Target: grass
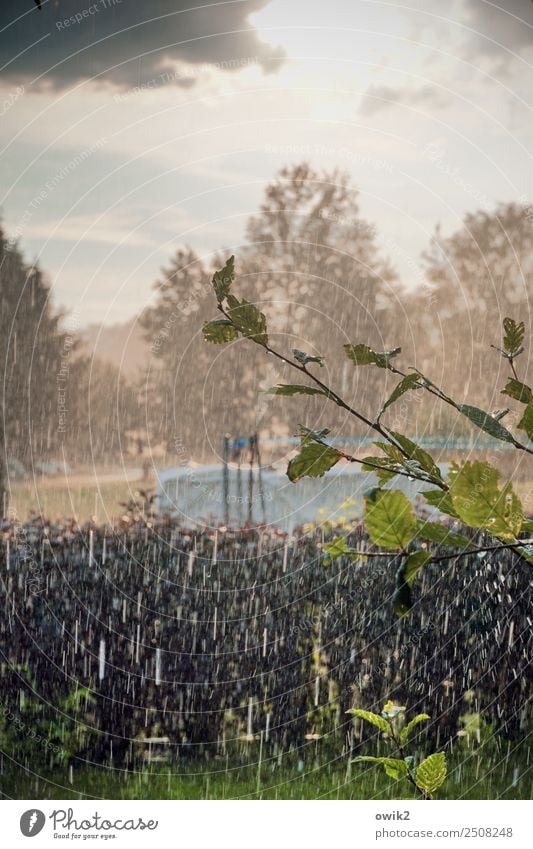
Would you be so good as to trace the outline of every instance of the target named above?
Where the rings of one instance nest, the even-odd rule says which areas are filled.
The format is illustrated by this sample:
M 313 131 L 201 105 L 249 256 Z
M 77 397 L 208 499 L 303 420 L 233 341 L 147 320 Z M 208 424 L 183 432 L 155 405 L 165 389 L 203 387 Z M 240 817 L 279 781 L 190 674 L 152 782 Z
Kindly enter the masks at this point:
M 24 521 L 33 512 L 53 520 L 60 518 L 75 518 L 80 524 L 97 517 L 98 521 L 105 522 L 124 513 L 124 508 L 120 502 L 127 502 L 134 494 L 141 483 L 127 480 L 117 474 L 116 479 L 110 480 L 105 475 L 100 479 L 93 475 L 71 475 L 67 478 L 63 475 L 51 478 L 36 478 L 32 481 L 16 482 L 12 484 L 10 495 L 10 507 L 14 509 L 18 518 Z
M 285 755 L 281 764 L 275 759 L 264 762 L 259 770 L 257 764 L 231 764 L 222 756 L 194 762 L 182 761 L 173 768 L 160 764 L 135 772 L 122 771 L 103 766 L 99 768 L 64 769 L 38 776 L 13 767 L 0 774 L 0 789 L 4 797 L 26 799 L 77 799 L 91 797 L 106 799 L 289 799 L 395 800 L 413 798 L 410 785 L 387 778 L 379 768 L 350 765 L 346 757 L 335 758 L 327 763 L 298 763 L 292 755 Z M 530 772 L 527 765 L 527 753 L 524 749 L 516 756 L 507 758 L 493 750 L 490 755 L 457 752 L 449 761 L 448 777 L 436 797 L 440 799 L 531 799 Z

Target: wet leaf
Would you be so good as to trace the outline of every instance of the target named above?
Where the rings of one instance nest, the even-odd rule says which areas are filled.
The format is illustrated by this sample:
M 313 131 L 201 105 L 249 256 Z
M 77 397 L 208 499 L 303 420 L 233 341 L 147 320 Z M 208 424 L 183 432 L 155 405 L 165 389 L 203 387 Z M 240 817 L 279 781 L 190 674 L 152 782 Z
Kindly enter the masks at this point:
M 408 766 L 404 759 L 399 759 L 384 757 L 360 756 L 352 759 L 352 763 L 361 763 L 365 762 L 378 764 L 383 766 L 384 770 L 389 777 L 398 780 L 404 777 L 408 774 Z
M 317 442 L 308 442 L 301 448 L 300 453 L 289 462 L 287 473 L 290 480 L 294 483 L 304 476 L 313 477 L 321 477 L 338 462 L 342 455 L 336 449 Z
M 415 728 L 421 723 L 430 719 L 430 715 L 423 713 L 416 716 L 411 720 L 408 723 L 400 732 L 400 742 L 402 745 L 406 743 L 410 735 Z
M 375 713 L 369 711 L 358 709 L 350 709 L 346 713 L 356 717 L 357 717 L 371 724 L 386 734 L 390 734 L 391 730 L 387 720 Z
M 293 353 L 294 357 L 300 364 L 305 365 L 309 363 L 316 363 L 320 366 L 323 367 L 324 358 L 321 356 L 315 356 L 309 355 L 304 352 L 297 349 L 293 349 Z
M 392 598 L 393 608 L 396 615 L 402 617 L 407 615 L 413 607 L 412 594 L 409 586 L 405 581 L 397 586 Z
M 415 780 L 418 787 L 428 793 L 433 794 L 443 783 L 446 777 L 447 772 L 446 757 L 444 752 L 439 752 L 431 755 L 421 762 L 416 771 L 415 776 Z
M 330 429 L 326 428 L 317 431 L 300 424 L 299 427 L 301 443 L 302 446 L 307 443 L 312 442 L 320 442 L 330 433 Z
M 327 395 L 324 391 L 320 389 L 303 385 L 287 385 L 279 384 L 266 390 L 266 394 L 269 394 L 281 396 L 291 396 L 299 394 L 308 395 Z
M 431 522 L 420 520 L 418 526 L 416 537 L 450 547 L 465 548 L 471 547 L 472 543 L 466 536 L 452 532 L 447 526 L 439 523 Z
M 417 527 L 417 520 L 411 502 L 400 490 L 383 490 L 377 489 L 365 498 L 365 524 L 372 541 L 378 546 L 389 549 L 403 549 L 414 537 Z
M 518 428 L 526 432 L 528 439 L 533 441 L 533 403 L 531 400 L 527 405 L 524 412 L 522 417 L 518 424 Z
M 522 403 L 529 404 L 533 399 L 533 394 L 531 388 L 525 384 L 511 377 L 502 391 L 502 393 Z
M 212 343 L 219 344 L 234 341 L 239 338 L 239 333 L 230 321 L 225 319 L 206 322 L 203 326 L 202 331 L 205 340 Z
M 236 328 L 244 337 L 249 338 L 262 345 L 268 345 L 268 340 L 266 321 L 265 316 L 255 306 L 244 299 L 240 301 L 229 293 L 227 296 L 228 310 L 231 320 Z
M 407 437 L 400 433 L 391 430 L 390 433 L 408 455 L 410 460 L 415 460 L 421 468 L 436 480 L 442 480 L 441 474 L 437 465 L 429 453 L 420 447 Z
M 349 359 L 357 366 L 373 364 L 382 368 L 389 368 L 391 359 L 396 356 L 401 352 L 401 348 L 399 347 L 387 352 L 376 352 L 368 346 L 364 344 L 356 345 L 344 345 L 344 349 Z
M 222 269 L 218 271 L 216 271 L 212 279 L 212 282 L 216 297 L 218 302 L 221 303 L 228 295 L 235 276 L 234 263 L 234 256 L 231 256 L 227 261 Z
M 419 551 L 411 554 L 407 557 L 405 563 L 400 567 L 399 574 L 398 584 L 406 583 L 411 586 L 417 574 L 420 570 L 431 558 L 431 554 L 426 551 Z
M 452 500 L 449 494 L 439 489 L 424 491 L 421 493 L 429 504 L 442 512 L 455 518 L 459 518 L 459 517 L 453 506 Z
M 324 558 L 324 562 L 328 565 L 335 559 L 344 555 L 349 555 L 353 553 L 353 549 L 348 546 L 344 537 L 337 537 L 332 540 L 324 544 L 323 549 L 327 556 Z
M 405 707 L 397 704 L 392 701 L 393 700 L 388 700 L 385 704 L 382 709 L 382 716 L 388 719 L 396 718 L 399 714 L 405 712 Z
M 510 318 L 506 317 L 503 321 L 504 335 L 503 343 L 506 352 L 512 356 L 515 356 L 519 354 L 523 343 L 525 334 L 525 329 L 524 322 L 517 322 Z
M 377 419 L 379 419 L 388 407 L 389 407 L 403 395 L 407 392 L 414 388 L 417 383 L 419 377 L 418 373 L 412 373 L 403 378 L 398 384 L 382 407 L 378 414 Z
M 398 469 L 396 464 L 382 458 L 369 456 L 362 459 L 361 464 L 361 468 L 363 472 L 373 472 L 381 485 L 396 477 L 398 473 Z
M 497 486 L 501 474 L 488 463 L 480 461 L 466 461 L 460 466 L 453 465 L 450 471 L 450 490 L 453 506 L 460 518 L 470 527 L 486 529 L 502 540 L 514 541 L 522 526 L 523 509 L 520 501 L 508 482 L 501 491 Z
M 495 438 L 506 442 L 513 443 L 514 439 L 511 433 L 494 417 L 480 409 L 474 406 L 465 404 L 458 404 L 457 409 L 477 427 Z

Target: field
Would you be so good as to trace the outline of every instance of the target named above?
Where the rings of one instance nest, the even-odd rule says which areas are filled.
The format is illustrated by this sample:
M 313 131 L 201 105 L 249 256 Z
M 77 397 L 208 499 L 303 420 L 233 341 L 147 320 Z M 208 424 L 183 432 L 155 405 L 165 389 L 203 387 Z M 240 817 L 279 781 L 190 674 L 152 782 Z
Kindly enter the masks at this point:
M 367 799 L 390 800 L 412 798 L 408 785 L 387 778 L 379 769 L 350 765 L 348 756 L 336 756 L 332 753 L 330 759 L 322 763 L 309 753 L 305 762 L 292 755 L 285 756 L 281 764 L 275 759 L 246 765 L 231 763 L 221 756 L 191 763 L 184 761 L 172 768 L 161 765 L 135 772 L 98 768 L 65 769 L 40 777 L 11 769 L 0 777 L 0 787 L 4 797 L 35 799 L 67 799 L 90 798 L 129 799 L 340 799 Z M 450 758 L 448 778 L 438 794 L 438 799 L 530 799 L 531 773 L 526 746 L 516 749 L 509 744 L 502 748 L 489 742 L 490 751 L 458 752 Z
M 73 474 L 44 477 L 36 475 L 32 480 L 14 482 L 11 486 L 10 506 L 21 520 L 25 520 L 32 512 L 53 520 L 60 517 L 74 518 L 81 524 L 91 520 L 110 521 L 124 512 L 123 504 L 133 497 L 142 477 L 141 471 L 137 469 L 126 470 L 117 469 L 96 472 L 88 470 Z M 153 482 L 149 481 L 141 486 L 153 487 Z

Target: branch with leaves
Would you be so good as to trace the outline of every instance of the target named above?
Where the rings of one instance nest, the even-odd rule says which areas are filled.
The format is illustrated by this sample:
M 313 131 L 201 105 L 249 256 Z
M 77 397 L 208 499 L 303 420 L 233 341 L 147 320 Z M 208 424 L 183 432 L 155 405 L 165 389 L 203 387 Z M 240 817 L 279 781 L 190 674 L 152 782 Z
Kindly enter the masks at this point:
M 458 403 L 418 370 L 402 371 L 394 363 L 401 349 L 379 352 L 362 343 L 344 345 L 345 354 L 355 367 L 372 367 L 388 371 L 402 378 L 372 420 L 356 410 L 320 378 L 317 370 L 323 367 L 323 357 L 310 355 L 298 349 L 292 349 L 292 358 L 270 346 L 265 315 L 253 304 L 236 296 L 232 290 L 235 279 L 234 257 L 230 257 L 223 268 L 213 275 L 213 287 L 222 319 L 206 322 L 203 327 L 204 339 L 218 345 L 245 337 L 307 379 L 307 383 L 279 384 L 267 391 L 277 396 L 318 395 L 331 401 L 376 433 L 379 438 L 374 444 L 381 456 L 356 457 L 328 443 L 329 429 L 316 431 L 300 425 L 300 449 L 288 464 L 287 475 L 293 483 L 304 477 L 321 477 L 341 460 L 360 463 L 363 471 L 374 472 L 380 484 L 365 497 L 364 522 L 371 541 L 383 551 L 377 554 L 399 557 L 394 605 L 398 615 L 406 615 L 413 605 L 411 587 L 418 572 L 427 564 L 501 548 L 511 550 L 528 562 L 533 563 L 533 543 L 522 535 L 533 533 L 533 522 L 526 518 L 523 507 L 510 482 L 500 485 L 500 472 L 486 461 L 452 463 L 446 480 L 432 455 L 405 435 L 384 425 L 381 418 L 402 396 L 415 390 L 423 390 L 454 408 L 478 429 L 522 452 L 533 454 L 533 447 L 517 439 L 501 422 L 508 410 L 490 414 L 473 405 Z M 502 392 L 524 406 L 517 427 L 533 442 L 533 390 L 518 378 L 514 360 L 524 351 L 525 323 L 504 318 L 503 348 L 497 348 L 510 365 L 512 374 Z M 453 532 L 444 524 L 418 519 L 410 501 L 401 490 L 384 489 L 383 485 L 400 475 L 432 487 L 421 493 L 430 506 L 475 532 L 484 530 L 494 539 L 494 545 L 477 546 L 467 536 Z M 358 559 L 369 554 L 350 549 L 343 538 L 338 538 L 324 546 L 328 560 L 345 555 Z M 428 550 L 428 543 L 455 549 L 452 555 L 436 556 Z
M 430 719 L 428 714 L 418 714 L 405 725 L 405 707 L 397 705 L 389 700 L 383 707 L 381 714 L 376 714 L 366 710 L 352 709 L 346 713 L 365 721 L 377 728 L 392 745 L 399 757 L 384 757 L 362 756 L 354 758 L 351 763 L 373 763 L 382 766 L 388 776 L 396 780 L 407 779 L 420 797 L 430 800 L 445 780 L 447 772 L 446 757 L 444 751 L 429 755 L 416 766 L 414 755 L 406 755 L 406 747 L 411 737 L 420 724 Z

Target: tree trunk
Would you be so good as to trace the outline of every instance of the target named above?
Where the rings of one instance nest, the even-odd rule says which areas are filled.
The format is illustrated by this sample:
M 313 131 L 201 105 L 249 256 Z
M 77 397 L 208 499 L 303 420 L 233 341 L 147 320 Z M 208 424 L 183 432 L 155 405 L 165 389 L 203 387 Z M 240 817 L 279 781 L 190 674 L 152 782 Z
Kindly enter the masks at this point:
M 0 439 L 0 513 L 3 519 L 7 518 L 7 514 L 9 505 L 8 495 L 7 478 L 6 458 L 5 447 L 3 439 Z M 2 422 L 0 422 L 0 427 L 2 426 Z

